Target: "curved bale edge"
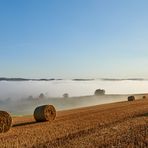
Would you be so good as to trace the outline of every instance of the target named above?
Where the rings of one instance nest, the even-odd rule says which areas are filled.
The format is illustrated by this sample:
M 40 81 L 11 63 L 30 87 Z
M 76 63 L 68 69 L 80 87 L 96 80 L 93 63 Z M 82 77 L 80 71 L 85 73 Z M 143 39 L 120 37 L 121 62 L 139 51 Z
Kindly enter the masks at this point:
M 128 101 L 135 101 L 135 96 L 129 96 L 128 99 Z
M 4 111 L 0 111 L 0 133 L 4 133 L 10 130 L 12 123 L 12 119 L 9 113 L 8 113 Z
M 37 107 L 34 111 L 34 117 L 37 122 L 41 122 L 50 121 L 50 122 L 54 120 L 56 116 L 56 110 L 54 106 L 52 105 L 45 105 Z

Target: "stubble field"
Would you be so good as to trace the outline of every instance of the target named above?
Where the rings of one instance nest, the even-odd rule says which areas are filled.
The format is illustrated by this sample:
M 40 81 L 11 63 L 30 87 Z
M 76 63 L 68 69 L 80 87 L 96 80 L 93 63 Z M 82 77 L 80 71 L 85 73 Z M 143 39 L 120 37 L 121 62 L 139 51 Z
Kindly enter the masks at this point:
M 148 98 L 139 100 L 135 101 L 127 102 L 114 103 L 103 105 L 94 106 L 71 110 L 57 112 L 57 116 L 55 120 L 51 123 L 47 122 L 41 123 L 36 123 L 32 116 L 17 117 L 13 117 L 13 125 L 10 131 L 6 133 L 0 135 L 0 148 L 22 148 L 26 147 L 31 148 L 55 148 L 53 147 L 62 148 L 89 148 L 116 147 L 120 148 L 130 147 L 128 148 L 137 147 L 148 147 Z

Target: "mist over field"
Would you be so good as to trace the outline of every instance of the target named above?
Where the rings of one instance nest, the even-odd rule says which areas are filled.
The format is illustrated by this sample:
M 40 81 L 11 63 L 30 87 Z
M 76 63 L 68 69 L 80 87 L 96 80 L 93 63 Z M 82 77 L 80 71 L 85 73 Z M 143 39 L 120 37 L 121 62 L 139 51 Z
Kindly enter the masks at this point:
M 125 101 L 126 100 L 128 95 L 131 94 L 136 94 L 147 93 L 148 83 L 148 81 L 144 80 L 88 80 L 83 81 L 79 80 L 53 80 L 51 81 L 0 81 L 0 109 L 6 110 L 10 112 L 15 115 L 30 114 L 32 114 L 36 106 L 44 104 L 53 104 L 56 108 L 57 110 L 61 110 L 74 108 L 95 105 L 121 101 Z M 94 93 L 96 89 L 103 89 L 107 92 L 105 96 L 94 96 Z M 65 98 L 63 96 L 64 93 L 68 93 L 69 97 Z

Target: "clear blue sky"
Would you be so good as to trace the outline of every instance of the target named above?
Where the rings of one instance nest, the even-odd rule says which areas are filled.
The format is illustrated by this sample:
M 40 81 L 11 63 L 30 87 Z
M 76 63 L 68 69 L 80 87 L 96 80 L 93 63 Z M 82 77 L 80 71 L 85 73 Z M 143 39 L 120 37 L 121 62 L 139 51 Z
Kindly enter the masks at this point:
M 120 78 L 137 77 L 148 78 L 148 1 L 146 0 L 0 0 L 0 76 L 11 77 L 40 78 L 94 78 L 107 77 Z

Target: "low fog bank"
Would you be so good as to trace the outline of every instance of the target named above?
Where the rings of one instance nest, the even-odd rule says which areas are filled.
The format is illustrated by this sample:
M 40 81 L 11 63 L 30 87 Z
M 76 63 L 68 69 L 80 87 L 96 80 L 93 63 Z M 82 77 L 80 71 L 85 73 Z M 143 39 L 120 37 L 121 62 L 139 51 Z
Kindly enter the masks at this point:
M 93 95 L 95 90 L 101 88 L 105 89 L 107 95 L 108 94 L 130 94 L 137 93 L 139 94 L 148 92 L 148 81 L 144 81 L 137 80 L 133 81 L 131 80 L 113 81 L 106 79 L 108 80 L 87 80 L 83 81 L 78 79 L 76 80 L 63 80 L 43 81 L 0 81 L 0 100 L 7 100 L 11 99 L 16 100 L 21 100 L 24 98 L 28 98 L 28 96 L 38 97 L 40 93 L 44 93 L 48 98 L 57 98 L 62 97 L 64 93 L 69 93 L 70 97 L 77 96 L 88 96 Z
M 37 106 L 47 104 L 51 104 L 55 106 L 56 110 L 63 110 L 72 109 L 76 108 L 89 106 L 103 104 L 115 102 L 126 101 L 128 96 L 129 95 L 107 95 L 97 96 L 93 95 L 95 96 L 83 96 L 79 97 L 59 98 L 28 98 L 20 100 L 10 100 L 12 99 L 2 100 L 0 102 L 0 108 L 1 110 L 5 110 L 9 112 L 13 115 L 28 115 L 33 114 L 34 110 Z
M 129 80 L 116 81 L 110 80 L 83 80 L 77 79 L 75 80 L 64 80 L 42 81 L 19 81 L 21 82 L 15 81 L 0 81 L 0 110 L 5 110 L 9 112 L 14 115 L 24 115 L 33 114 L 34 109 L 39 105 L 48 104 L 53 104 L 57 110 L 63 110 L 76 108 L 95 105 L 123 101 L 127 100 L 128 94 L 133 94 L 135 93 L 140 94 L 148 92 L 148 81 L 134 80 L 135 81 Z M 105 90 L 105 95 L 97 96 L 93 96 L 96 89 L 100 89 L 100 88 Z

